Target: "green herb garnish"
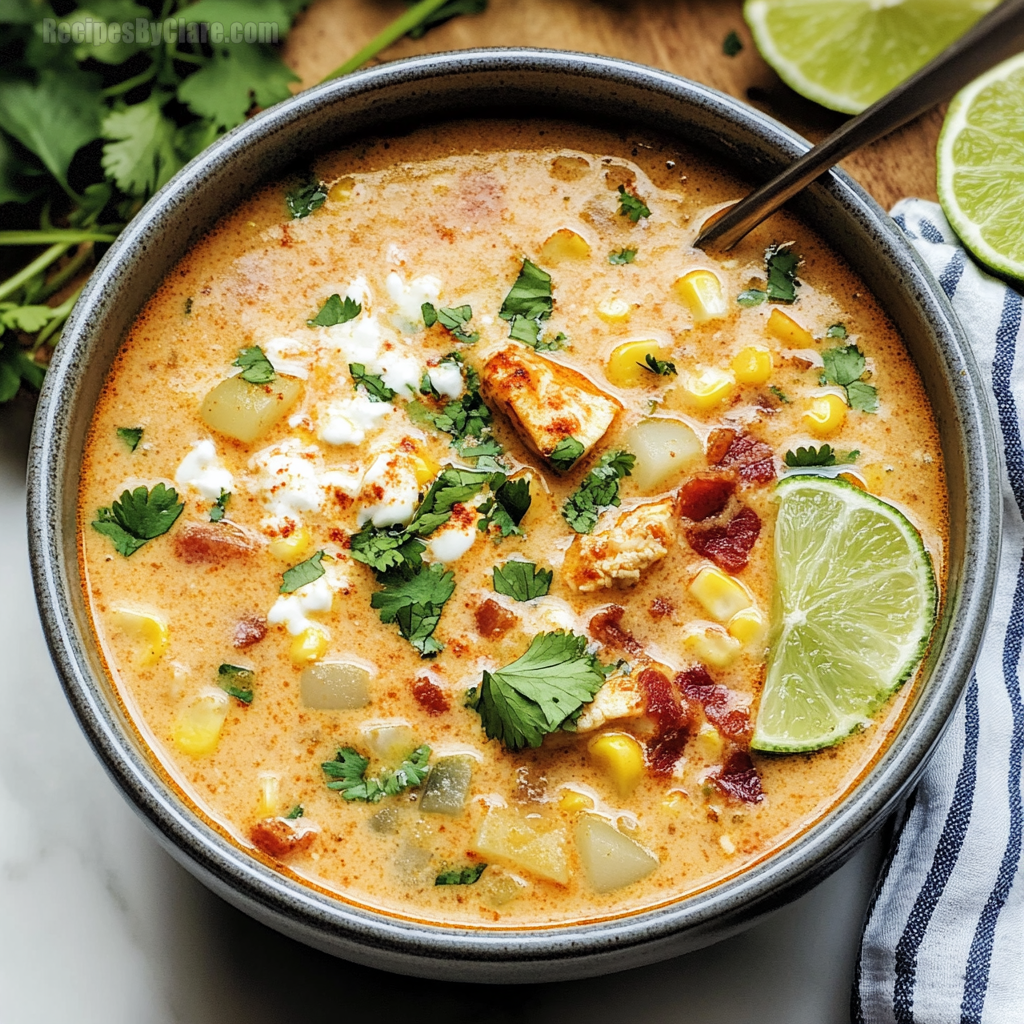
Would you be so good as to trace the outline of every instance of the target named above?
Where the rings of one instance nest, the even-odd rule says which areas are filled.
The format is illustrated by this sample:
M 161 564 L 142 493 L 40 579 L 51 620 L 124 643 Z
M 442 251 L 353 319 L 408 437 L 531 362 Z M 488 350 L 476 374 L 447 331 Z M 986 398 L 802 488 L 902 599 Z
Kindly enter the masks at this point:
M 524 258 L 519 275 L 506 296 L 499 312 L 499 317 L 511 323 L 509 336 L 536 347 L 542 328 L 542 321 L 549 319 L 553 311 L 552 285 L 551 276 L 528 259 Z
M 126 427 L 120 427 L 116 428 L 116 436 L 126 444 L 130 451 L 134 452 L 137 448 L 143 436 L 144 431 L 142 427 L 136 427 L 132 428 Z
M 642 368 L 659 376 L 677 375 L 677 370 L 674 363 L 657 359 L 652 353 L 646 353 L 644 363 L 636 363 Z
M 97 518 L 91 525 L 100 533 L 110 538 L 118 552 L 125 557 L 130 556 L 150 540 L 167 532 L 182 512 L 185 503 L 178 501 L 178 495 L 174 488 L 168 488 L 162 483 L 158 483 L 150 491 L 143 485 L 131 491 L 125 490 L 112 506 L 98 509 Z
M 426 745 L 422 745 L 411 752 L 397 769 L 383 773 L 377 778 L 366 779 L 365 775 L 370 762 L 353 748 L 345 747 L 338 750 L 335 760 L 322 763 L 321 768 L 329 780 L 326 788 L 340 792 L 344 800 L 377 803 L 387 796 L 394 796 L 408 789 L 422 784 L 428 773 L 427 765 L 432 749 Z
M 722 48 L 723 53 L 729 57 L 735 57 L 743 48 L 743 44 L 735 30 L 731 30 L 726 36 L 723 41 Z
M 343 301 L 339 294 L 335 293 L 329 297 L 314 318 L 307 320 L 307 325 L 311 327 L 330 327 L 348 322 L 356 318 L 362 312 L 362 306 L 347 295 Z
M 450 353 L 441 361 L 454 361 L 461 364 L 465 389 L 465 393 L 457 399 L 446 401 L 437 412 L 416 399 L 407 405 L 407 413 L 415 424 L 430 425 L 452 436 L 452 446 L 465 458 L 491 457 L 491 470 L 500 471 L 501 467 L 493 461 L 494 456 L 501 454 L 503 450 L 500 445 L 491 435 L 493 416 L 481 397 L 479 376 L 473 368 L 465 365 L 460 353 Z M 478 461 L 482 469 L 485 464 Z
M 651 213 L 642 199 L 638 199 L 627 192 L 625 185 L 619 185 L 619 214 L 624 217 L 628 217 L 634 224 L 642 217 L 650 217 Z
M 585 477 L 580 486 L 563 506 L 562 515 L 573 530 L 579 533 L 591 533 L 603 509 L 620 506 L 619 483 L 621 479 L 631 474 L 635 461 L 635 456 L 625 451 L 615 450 L 605 454 L 594 469 Z
M 770 385 L 768 390 L 772 394 L 781 402 L 784 404 L 791 404 L 791 399 L 776 385 Z
M 243 368 L 240 377 L 251 384 L 259 385 L 271 383 L 276 379 L 276 373 L 272 364 L 259 346 L 252 346 L 241 350 L 238 357 L 232 365 Z
M 843 323 L 836 323 L 829 326 L 826 332 L 826 337 L 831 339 L 844 340 L 848 337 L 847 329 Z
M 227 505 L 231 498 L 231 493 L 222 489 L 215 503 L 210 511 L 210 522 L 219 522 L 223 520 L 226 510 Z
M 322 565 L 323 558 L 327 557 L 325 551 L 321 549 L 308 559 L 290 568 L 283 573 L 283 580 L 278 592 L 286 594 L 293 592 L 325 575 L 325 570 Z
M 424 657 L 432 657 L 444 648 L 433 636 L 444 606 L 454 591 L 454 573 L 446 570 L 442 564 L 422 565 L 409 579 L 396 579 L 385 584 L 385 588 L 371 595 L 371 606 L 378 611 L 382 622 L 386 624 L 396 623 L 402 636 Z
M 633 263 L 637 254 L 637 250 L 633 248 L 623 248 L 621 251 L 609 253 L 608 262 L 612 265 L 623 265 Z
M 376 402 L 389 402 L 396 396 L 396 392 L 385 384 L 381 375 L 367 374 L 365 364 L 352 363 L 347 367 L 353 380 L 353 388 L 361 386 L 365 389 L 370 400 Z
M 325 184 L 317 180 L 311 179 L 286 193 L 285 200 L 289 213 L 294 220 L 306 217 L 321 207 L 326 200 L 328 194 Z
M 535 563 L 512 559 L 501 566 L 495 566 L 492 571 L 494 589 L 497 593 L 511 597 L 518 602 L 526 602 L 548 594 L 553 577 L 553 570 L 538 569 Z
M 767 298 L 772 302 L 791 303 L 796 300 L 796 277 L 797 269 L 801 261 L 798 255 L 790 251 L 788 243 L 781 245 L 772 245 L 765 252 L 765 257 L 767 276 Z
M 841 453 L 831 448 L 830 444 L 824 444 L 816 450 L 813 446 L 807 447 L 798 447 L 795 452 L 791 450 L 787 451 L 784 457 L 785 465 L 792 468 L 819 467 L 829 467 L 838 464 L 855 462 L 860 454 L 859 450 Z
M 434 882 L 435 886 L 462 885 L 468 885 L 475 884 L 479 879 L 488 865 L 484 863 L 479 863 L 459 869 L 457 868 L 444 870 L 437 875 Z
M 560 472 L 568 472 L 585 450 L 583 444 L 576 438 L 570 436 L 560 440 L 547 458 Z
M 834 347 L 823 352 L 824 371 L 822 375 L 822 382 L 844 388 L 849 406 L 854 409 L 870 413 L 876 412 L 879 407 L 877 389 L 863 380 L 866 370 L 866 363 L 863 354 L 856 345 Z
M 302 817 L 304 814 L 304 810 L 303 805 L 299 804 L 293 807 L 285 817 L 288 820 L 295 820 Z
M 494 483 L 491 484 L 493 495 L 477 507 L 481 517 L 478 521 L 478 529 L 485 533 L 493 525 L 496 529 L 495 540 L 498 541 L 510 535 L 523 535 L 524 531 L 519 525 L 532 503 L 529 479 L 521 478 L 517 480 L 509 480 L 494 489 Z
M 251 670 L 229 664 L 221 664 L 218 669 L 218 682 L 221 688 L 231 696 L 248 705 L 252 703 L 254 694 L 252 686 L 256 674 Z
M 471 306 L 467 304 L 456 307 L 449 307 L 435 308 L 430 302 L 426 302 L 420 307 L 425 325 L 429 328 L 438 323 L 453 335 L 456 340 L 467 344 L 471 344 L 479 340 L 479 333 L 466 331 L 465 326 L 471 319 L 473 315 Z
M 758 289 L 748 289 L 738 294 L 737 303 L 744 307 L 751 307 L 756 306 L 766 301 L 768 294 L 766 291 Z

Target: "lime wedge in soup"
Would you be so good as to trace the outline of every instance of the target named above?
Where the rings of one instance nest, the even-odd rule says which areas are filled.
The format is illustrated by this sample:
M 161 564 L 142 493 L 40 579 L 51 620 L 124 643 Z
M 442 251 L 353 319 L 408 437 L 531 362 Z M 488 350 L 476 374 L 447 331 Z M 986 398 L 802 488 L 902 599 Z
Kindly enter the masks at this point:
M 775 530 L 776 585 L 773 609 L 773 641 L 751 747 L 763 751 L 792 752 L 810 751 L 833 745 L 869 721 L 875 710 L 911 675 L 925 652 L 936 614 L 937 592 L 930 558 L 917 530 L 899 511 L 876 497 L 840 480 L 809 474 L 788 476 L 777 485 L 778 515 Z

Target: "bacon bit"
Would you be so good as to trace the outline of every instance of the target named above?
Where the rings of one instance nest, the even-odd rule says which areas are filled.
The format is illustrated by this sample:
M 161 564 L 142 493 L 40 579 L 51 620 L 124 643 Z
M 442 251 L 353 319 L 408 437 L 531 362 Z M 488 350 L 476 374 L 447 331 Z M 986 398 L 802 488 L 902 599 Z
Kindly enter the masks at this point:
M 652 616 L 656 618 L 663 618 L 669 615 L 674 611 L 674 607 L 668 600 L 661 597 L 656 597 L 650 605 L 649 611 Z
M 234 648 L 243 649 L 253 646 L 263 640 L 267 634 L 267 626 L 264 618 L 256 615 L 249 615 L 240 620 L 235 627 L 232 641 Z
M 723 767 L 709 775 L 710 781 L 726 795 L 747 803 L 761 803 L 765 797 L 760 777 L 747 752 L 740 751 L 732 754 Z
M 729 739 L 736 740 L 746 739 L 750 732 L 749 712 L 743 707 L 730 707 L 736 696 L 726 687 L 713 681 L 703 665 L 696 665 L 678 674 L 675 679 L 675 683 L 685 699 L 702 707 L 707 720 Z
M 256 549 L 251 537 L 239 526 L 229 523 L 193 523 L 185 524 L 174 536 L 175 552 L 177 557 L 188 563 L 220 564 L 229 561 L 246 557 Z
M 685 532 L 690 546 L 699 554 L 710 559 L 727 572 L 736 573 L 746 568 L 751 550 L 758 538 L 761 527 L 760 517 L 750 507 L 744 507 L 725 525 L 695 525 L 687 528 Z
M 738 432 L 731 428 L 716 428 L 710 432 L 706 452 L 706 460 L 709 465 L 717 465 L 721 462 L 736 436 Z
M 414 698 L 430 716 L 438 716 L 450 710 L 450 702 L 443 690 L 427 677 L 421 677 L 414 682 L 412 688 Z
M 625 611 L 622 606 L 612 605 L 590 618 L 588 629 L 592 636 L 604 645 L 621 649 L 634 656 L 640 656 L 644 650 L 643 645 L 629 632 L 622 628 L 620 624 Z
M 721 513 L 736 489 L 737 477 L 733 471 L 717 471 L 706 473 L 699 473 L 684 483 L 678 493 L 680 515 L 695 521 L 701 521 Z
M 504 608 L 492 599 L 488 598 L 480 605 L 476 609 L 474 613 L 478 632 L 483 637 L 491 639 L 499 639 L 519 622 L 518 616 Z
M 281 859 L 298 852 L 307 850 L 314 843 L 317 833 L 315 829 L 305 828 L 301 831 L 297 830 L 293 823 L 283 818 L 262 819 L 250 830 L 249 839 L 261 852 L 275 859 Z
M 688 709 L 684 708 L 668 678 L 658 670 L 647 668 L 639 674 L 638 681 L 645 693 L 647 712 L 657 723 L 658 733 L 646 746 L 648 768 L 653 774 L 664 776 L 670 775 L 683 751 L 692 719 Z
M 736 467 L 741 478 L 747 483 L 765 483 L 773 481 L 776 477 L 776 472 L 773 451 L 766 443 L 746 434 L 735 436 L 719 463 L 724 467 Z

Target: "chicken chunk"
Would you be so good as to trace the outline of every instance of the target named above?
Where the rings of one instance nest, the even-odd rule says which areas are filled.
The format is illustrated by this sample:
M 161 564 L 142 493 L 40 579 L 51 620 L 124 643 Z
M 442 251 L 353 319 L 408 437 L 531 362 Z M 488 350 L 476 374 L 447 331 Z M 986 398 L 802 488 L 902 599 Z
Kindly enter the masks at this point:
M 581 458 L 594 447 L 609 428 L 621 407 L 620 403 L 602 392 L 585 376 L 567 367 L 543 358 L 519 346 L 509 346 L 492 356 L 483 368 L 482 381 L 485 393 L 503 412 L 526 444 L 539 455 L 549 460 L 560 443 L 572 437 L 582 446 Z M 552 464 L 562 471 L 570 467 L 561 462 Z
M 633 586 L 639 581 L 641 572 L 665 556 L 674 542 L 675 518 L 672 499 L 641 505 L 622 514 L 611 528 L 588 535 L 578 535 L 566 558 L 566 577 L 575 590 L 586 593 L 604 588 Z
M 639 717 L 645 713 L 644 693 L 635 673 L 627 676 L 614 676 L 603 685 L 592 702 L 585 705 L 576 724 L 577 732 L 584 733 L 600 728 L 606 723 L 622 719 Z

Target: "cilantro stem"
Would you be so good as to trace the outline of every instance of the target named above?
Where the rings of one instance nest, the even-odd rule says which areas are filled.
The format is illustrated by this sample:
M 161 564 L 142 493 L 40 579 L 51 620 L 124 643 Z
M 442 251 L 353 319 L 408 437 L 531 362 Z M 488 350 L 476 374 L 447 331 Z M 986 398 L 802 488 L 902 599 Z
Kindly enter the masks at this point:
M 102 96 L 107 97 L 114 97 L 128 92 L 137 87 L 146 83 L 157 74 L 158 68 L 157 62 L 153 62 L 146 70 L 130 78 L 102 90 Z
M 5 299 L 31 280 L 35 275 L 44 270 L 59 258 L 71 245 L 67 243 L 59 243 L 53 245 L 35 259 L 5 281 L 0 284 L 0 300 Z
M 0 231 L 0 245 L 20 246 L 53 243 L 63 243 L 65 247 L 86 241 L 101 242 L 113 242 L 116 238 L 116 234 L 92 230 L 50 228 L 38 230 Z
M 37 351 L 47 340 L 64 322 L 70 314 L 76 301 L 84 288 L 84 283 L 61 304 L 53 310 L 53 317 L 47 325 L 41 330 L 32 346 L 32 352 Z
M 416 28 L 432 14 L 443 6 L 448 0 L 422 0 L 390 23 L 355 54 L 323 79 L 327 81 L 347 74 L 361 67 L 411 30 Z
M 68 281 L 73 279 L 92 256 L 93 247 L 92 243 L 84 243 L 77 252 L 60 271 L 56 273 L 53 277 L 35 296 L 34 301 L 42 301 L 59 291 Z

